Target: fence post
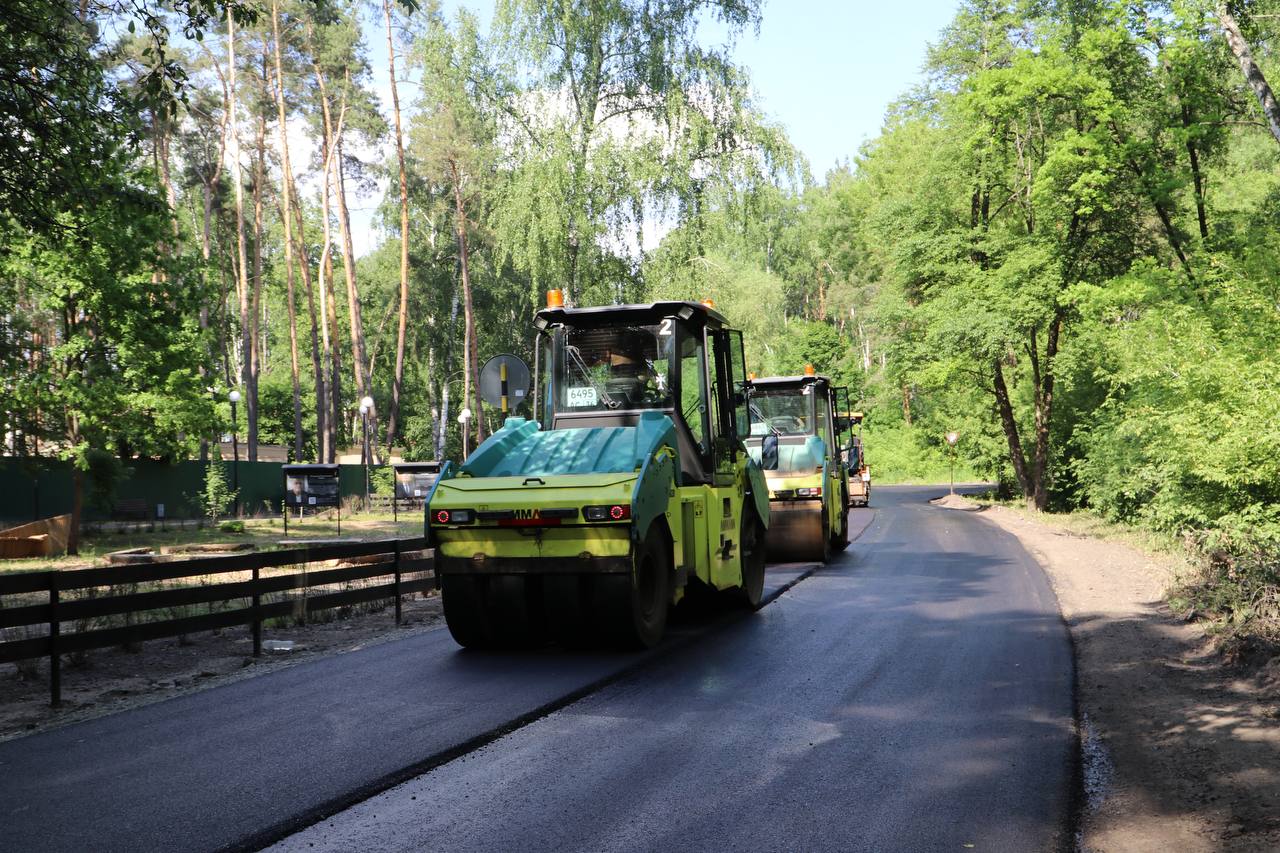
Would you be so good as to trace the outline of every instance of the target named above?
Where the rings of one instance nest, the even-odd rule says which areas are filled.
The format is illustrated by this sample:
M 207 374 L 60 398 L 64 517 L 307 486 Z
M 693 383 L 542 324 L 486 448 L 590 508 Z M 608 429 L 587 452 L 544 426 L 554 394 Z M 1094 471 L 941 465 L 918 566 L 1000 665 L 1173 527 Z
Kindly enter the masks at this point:
M 255 565 L 252 571 L 253 590 L 252 599 L 253 621 L 252 626 L 253 648 L 253 656 L 256 658 L 261 656 L 261 618 L 260 614 L 261 596 L 258 583 L 260 578 L 260 568 Z
M 49 597 L 50 617 L 49 630 L 51 707 L 58 708 L 61 704 L 61 675 L 59 642 L 60 632 L 58 571 L 54 570 L 49 573 Z
M 401 624 L 402 616 L 401 587 L 401 568 L 400 564 L 401 556 L 401 541 L 397 538 L 394 545 L 395 551 L 394 574 L 395 606 L 395 619 L 397 627 Z

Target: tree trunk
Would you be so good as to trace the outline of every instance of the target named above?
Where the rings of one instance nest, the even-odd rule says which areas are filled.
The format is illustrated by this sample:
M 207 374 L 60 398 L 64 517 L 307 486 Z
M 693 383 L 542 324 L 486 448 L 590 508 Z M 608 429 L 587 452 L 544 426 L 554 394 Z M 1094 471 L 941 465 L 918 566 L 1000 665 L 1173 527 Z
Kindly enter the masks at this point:
M 235 43 L 235 23 L 229 9 L 228 19 L 229 104 L 230 108 L 229 126 L 231 139 L 237 236 L 236 275 L 241 331 L 241 380 L 246 410 L 254 412 L 249 418 L 256 418 L 256 401 L 253 391 L 252 373 L 253 327 L 250 316 L 250 293 L 247 273 L 248 263 L 244 221 L 243 179 L 236 114 L 237 110 Z M 254 434 L 249 458 L 256 461 L 256 434 Z
M 1035 445 L 1033 466 L 1031 474 L 1032 493 L 1028 494 L 1028 502 L 1036 511 L 1044 511 L 1048 505 L 1050 480 L 1049 471 L 1049 456 L 1055 380 L 1054 365 L 1064 315 L 1060 308 L 1050 322 L 1043 361 L 1036 350 L 1034 330 L 1032 336 L 1032 342 L 1035 412 Z
M 292 177 L 287 138 L 287 115 L 284 100 L 284 84 L 280 46 L 278 0 L 272 0 L 272 18 L 273 42 L 276 82 L 275 94 L 282 172 L 281 180 L 282 206 L 281 214 L 283 227 L 288 317 L 289 325 L 291 366 L 294 418 L 294 462 L 303 462 L 303 437 L 301 391 L 300 387 L 293 258 L 292 211 Z
M 325 354 L 321 351 L 319 339 L 322 317 L 318 317 L 315 293 L 308 254 L 306 248 L 304 224 L 300 206 L 295 204 L 293 213 L 297 230 L 296 238 L 297 242 L 296 253 L 307 299 L 310 324 L 310 339 L 315 388 L 317 459 L 332 462 L 331 443 L 328 425 L 328 393 L 325 377 Z M 289 176 L 292 197 L 297 198 L 296 188 L 293 184 L 290 169 Z M 322 303 L 324 293 L 321 286 Z
M 336 148 L 336 195 L 338 202 L 339 225 L 343 241 L 344 259 L 344 276 L 347 290 L 349 313 L 349 328 L 353 350 L 353 374 L 360 398 L 372 396 L 368 372 L 370 368 L 368 361 L 359 292 L 355 272 L 355 260 L 350 224 L 349 210 L 346 202 L 342 147 L 342 139 L 339 135 L 334 141 Z M 376 445 L 377 425 L 376 405 L 370 409 L 367 416 L 371 424 L 371 454 Z
M 252 384 L 248 397 L 249 403 L 246 407 L 248 428 L 247 448 L 249 462 L 257 461 L 258 427 L 258 391 L 262 365 L 264 361 L 266 324 L 262 323 L 263 307 L 262 299 L 263 287 L 263 187 L 265 180 L 265 116 L 260 113 L 257 118 L 257 128 L 255 137 L 256 155 L 253 191 L 254 219 L 253 250 L 253 273 L 251 306 L 252 320 L 251 380 Z M 262 84 L 265 90 L 266 60 L 264 39 L 263 76 Z
M 903 417 L 906 426 L 912 426 L 911 397 L 910 389 L 909 385 L 904 383 L 901 388 Z
M 479 382 L 478 345 L 475 327 L 472 294 L 469 273 L 469 256 L 466 232 L 467 220 L 461 185 L 461 170 L 456 161 L 452 165 L 454 195 L 460 270 L 464 308 L 465 342 L 464 368 L 465 372 L 463 401 L 466 406 L 472 406 L 471 392 L 475 393 L 471 419 L 475 425 L 475 447 L 485 439 L 485 429 L 478 390 Z
M 68 556 L 75 556 L 79 554 L 78 550 L 83 509 L 84 477 L 83 471 L 77 466 L 73 466 L 72 470 L 73 488 L 70 527 L 68 535 L 67 552 Z
M 207 271 L 211 256 L 211 224 L 213 220 L 213 201 L 215 188 L 219 187 L 224 164 L 229 116 L 229 95 L 225 79 L 216 58 L 206 46 L 205 52 L 213 65 L 223 89 L 223 112 L 220 129 L 218 155 L 211 172 L 201 168 L 202 200 L 201 255 L 203 262 L 201 269 L 202 290 L 207 293 Z M 224 365 L 227 361 L 225 342 L 226 322 L 218 323 L 218 339 Z M 207 302 L 202 304 L 200 314 L 200 328 L 205 331 L 209 325 L 209 307 Z M 201 438 L 201 461 L 207 460 L 207 439 Z M 221 291 L 225 293 L 225 271 L 220 271 Z M 219 309 L 223 308 L 224 297 L 220 296 Z M 230 384 L 229 369 L 225 380 Z M 210 352 L 211 361 L 217 355 Z
M 445 380 L 442 384 L 440 408 L 437 416 L 435 433 L 435 460 L 444 458 L 448 424 L 450 415 L 450 400 L 449 381 Z
M 395 56 L 390 1 L 382 0 L 387 32 L 388 59 L 399 172 L 401 216 L 400 288 L 397 339 L 391 398 L 385 444 L 389 451 L 395 439 L 400 413 L 400 401 L 403 379 L 409 293 L 409 260 L 408 245 L 409 207 L 405 158 L 396 74 Z
M 1019 433 L 1003 371 L 1003 367 L 999 359 L 994 359 L 993 364 L 993 386 L 1002 425 L 1009 449 L 1011 462 L 1020 487 L 1027 498 L 1029 507 L 1034 508 L 1031 497 L 1034 491 L 1020 439 Z
M 343 421 L 342 414 L 341 350 L 339 344 L 339 330 L 337 317 L 332 255 L 331 250 L 323 253 L 321 290 L 325 314 L 324 322 L 326 345 L 330 358 L 330 378 L 329 387 L 331 410 L 329 422 L 330 430 L 330 462 L 336 462 L 337 450 L 344 433 L 339 432 Z M 324 181 L 326 232 L 329 228 L 327 199 L 330 189 L 330 172 L 325 172 Z
M 444 457 L 448 425 L 450 421 L 450 380 L 446 377 L 442 384 L 440 412 L 436 425 L 437 431 L 435 454 L 436 460 Z M 455 288 L 451 301 L 449 329 L 452 330 L 456 328 L 457 315 L 459 307 L 459 288 Z M 446 366 L 451 363 L 451 349 L 447 346 L 442 358 Z
M 1199 232 L 1202 240 L 1207 240 L 1209 236 L 1205 198 L 1204 183 L 1198 151 L 1195 143 L 1188 132 L 1185 144 L 1188 155 L 1192 177 Z M 1179 104 L 1183 129 L 1190 131 L 1194 123 L 1191 113 L 1185 102 Z
M 1218 4 L 1216 11 L 1227 42 L 1241 69 L 1246 82 L 1253 91 L 1262 109 L 1270 131 L 1275 139 L 1280 143 L 1280 107 L 1265 77 L 1256 62 L 1235 18 L 1228 9 L 1227 4 L 1223 2 Z
M 335 152 L 334 138 L 340 134 L 345 119 L 346 107 L 345 95 L 341 104 L 335 130 L 324 77 L 318 65 L 313 62 L 312 66 L 320 96 L 324 134 L 322 150 L 324 157 L 322 184 L 322 206 L 323 240 L 320 265 L 321 280 L 320 284 L 324 347 L 330 361 L 330 374 L 329 391 L 331 408 L 328 463 L 335 462 L 340 439 L 339 430 L 342 423 L 341 355 L 338 343 L 338 329 L 332 260 L 332 226 L 330 212 L 330 200 Z

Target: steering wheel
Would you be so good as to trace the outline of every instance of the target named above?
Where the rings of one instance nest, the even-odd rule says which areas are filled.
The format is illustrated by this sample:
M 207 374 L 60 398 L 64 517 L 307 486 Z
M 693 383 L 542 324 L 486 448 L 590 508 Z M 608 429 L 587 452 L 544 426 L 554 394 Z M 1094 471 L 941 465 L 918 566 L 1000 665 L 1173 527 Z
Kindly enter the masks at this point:
M 792 434 L 805 432 L 804 424 L 799 418 L 792 416 L 782 415 L 773 417 L 768 420 L 769 426 L 774 430 L 781 433 L 790 433 Z

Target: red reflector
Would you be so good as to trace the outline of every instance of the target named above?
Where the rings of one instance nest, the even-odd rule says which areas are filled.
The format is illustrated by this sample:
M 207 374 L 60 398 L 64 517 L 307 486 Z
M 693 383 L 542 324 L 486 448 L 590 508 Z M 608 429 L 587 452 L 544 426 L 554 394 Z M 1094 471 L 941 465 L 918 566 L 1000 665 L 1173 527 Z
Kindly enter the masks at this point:
M 450 514 L 448 510 L 441 510 L 436 513 L 436 519 L 439 524 L 447 524 L 450 520 Z
M 561 519 L 557 517 L 546 518 L 536 517 L 531 518 L 505 518 L 498 521 L 499 526 L 531 527 L 550 526 L 559 526 L 561 523 Z

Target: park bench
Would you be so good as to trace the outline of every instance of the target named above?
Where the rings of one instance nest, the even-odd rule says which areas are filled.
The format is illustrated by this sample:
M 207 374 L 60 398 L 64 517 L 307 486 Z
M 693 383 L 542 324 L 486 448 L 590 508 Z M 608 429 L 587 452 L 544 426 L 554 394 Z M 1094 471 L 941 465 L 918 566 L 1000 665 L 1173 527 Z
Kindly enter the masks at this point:
M 126 519 L 147 520 L 150 516 L 148 500 L 142 498 L 127 498 L 117 500 L 114 505 L 112 517 L 116 519 Z

